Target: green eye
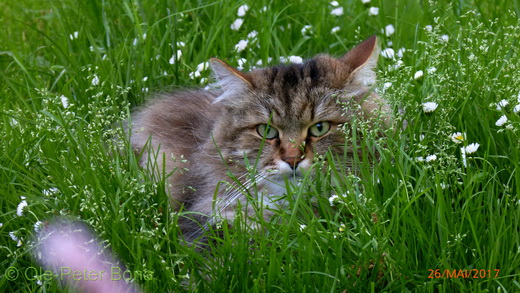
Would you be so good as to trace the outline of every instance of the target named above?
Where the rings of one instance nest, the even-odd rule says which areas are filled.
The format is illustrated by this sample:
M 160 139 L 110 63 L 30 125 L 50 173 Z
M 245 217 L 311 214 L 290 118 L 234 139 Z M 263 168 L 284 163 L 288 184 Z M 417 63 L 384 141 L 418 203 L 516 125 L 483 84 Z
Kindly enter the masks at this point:
M 263 137 L 267 139 L 273 139 L 277 137 L 278 137 L 278 130 L 275 128 L 266 124 L 259 124 L 261 125 L 257 125 L 256 129 L 258 134 Z
M 313 125 L 309 128 L 309 132 L 311 136 L 318 137 L 325 135 L 330 129 L 331 125 L 330 123 L 326 121 L 321 121 L 323 122 L 319 122 Z

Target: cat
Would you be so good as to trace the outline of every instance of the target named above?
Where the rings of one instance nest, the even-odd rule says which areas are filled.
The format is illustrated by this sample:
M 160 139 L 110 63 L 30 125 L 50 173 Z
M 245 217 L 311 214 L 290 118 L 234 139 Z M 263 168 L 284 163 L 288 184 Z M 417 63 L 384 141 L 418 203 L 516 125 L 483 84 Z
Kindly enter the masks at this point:
M 360 119 L 381 118 L 386 126 L 391 121 L 391 109 L 384 99 L 372 92 L 372 87 L 376 80 L 374 71 L 379 53 L 376 36 L 372 36 L 338 59 L 322 54 L 300 64 L 281 65 L 259 69 L 244 73 L 215 58 L 209 60 L 217 82 L 211 89 L 190 90 L 161 95 L 134 113 L 132 117 L 130 141 L 136 152 L 141 155 L 140 165 L 154 165 L 157 173 L 164 169 L 171 174 L 168 181 L 173 205 L 193 212 L 193 216 L 178 220 L 185 238 L 189 240 L 199 237 L 205 226 L 215 224 L 218 219 L 226 219 L 232 223 L 238 201 L 244 206 L 246 214 L 254 213 L 247 204 L 247 193 L 252 194 L 265 208 L 262 212 L 266 220 L 272 213 L 271 209 L 284 204 L 281 198 L 286 189 L 286 180 L 296 183 L 312 165 L 315 154 L 323 154 L 328 150 L 340 154 L 353 152 L 345 142 L 345 133 L 340 129 L 356 117 Z M 257 173 L 251 177 L 248 166 L 255 165 Z M 240 183 L 233 182 L 228 173 L 232 174 Z
M 130 142 L 140 156 L 141 167 L 154 166 L 156 173 L 167 170 L 173 206 L 191 211 L 195 215 L 179 221 L 185 238 L 190 241 L 202 236 L 205 226 L 216 224 L 218 217 L 233 221 L 237 204 L 242 203 L 247 214 L 255 212 L 246 204 L 248 192 L 264 205 L 273 208 L 283 206 L 283 201 L 278 199 L 284 194 L 286 181 L 295 183 L 312 167 L 314 156 L 330 150 L 341 155 L 345 153 L 352 155 L 354 151 L 346 142 L 344 129 L 353 119 L 378 120 L 388 127 L 392 120 L 391 109 L 383 98 L 372 92 L 375 81 L 374 69 L 378 55 L 377 38 L 373 35 L 340 58 L 318 55 L 304 63 L 274 66 L 243 73 L 218 59 L 210 60 L 217 82 L 211 89 L 184 91 L 163 95 L 153 100 L 132 115 Z M 141 292 L 139 287 L 108 274 L 115 268 L 124 271 L 112 256 L 102 251 L 100 244 L 85 225 L 57 220 L 41 232 L 36 241 L 40 244 L 36 250 L 36 258 L 48 269 L 58 273 L 62 267 L 70 269 L 61 278 L 82 292 Z M 271 209 L 263 209 L 262 216 L 268 219 L 272 213 Z M 84 273 L 78 277 L 70 276 L 69 271 Z M 233 174 L 240 183 L 233 182 L 228 173 Z M 252 175 L 250 166 L 256 166 L 257 173 Z M 85 272 L 95 276 L 87 278 Z

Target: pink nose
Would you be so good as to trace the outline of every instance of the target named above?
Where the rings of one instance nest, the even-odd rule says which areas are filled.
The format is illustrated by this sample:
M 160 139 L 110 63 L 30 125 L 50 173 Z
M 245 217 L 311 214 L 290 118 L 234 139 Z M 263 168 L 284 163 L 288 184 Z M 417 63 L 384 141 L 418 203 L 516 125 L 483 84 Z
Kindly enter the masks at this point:
M 289 164 L 292 169 L 296 169 L 296 168 L 301 161 L 303 160 L 302 156 L 289 156 L 287 157 L 283 157 L 282 160 L 287 163 Z

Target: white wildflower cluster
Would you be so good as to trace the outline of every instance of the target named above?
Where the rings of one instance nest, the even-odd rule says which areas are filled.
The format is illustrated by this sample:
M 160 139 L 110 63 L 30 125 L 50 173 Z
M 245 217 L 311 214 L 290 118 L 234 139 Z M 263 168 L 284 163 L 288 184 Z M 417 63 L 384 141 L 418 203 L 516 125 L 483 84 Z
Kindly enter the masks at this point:
M 305 25 L 301 30 L 301 32 L 303 36 L 307 36 L 311 34 L 312 34 L 313 29 L 312 25 Z
M 510 123 L 510 116 L 509 119 L 507 113 L 520 114 L 520 93 L 519 91 L 517 98 L 517 102 L 515 102 L 511 103 L 510 100 L 504 99 L 503 99 L 496 103 L 494 105 L 497 111 L 501 111 L 503 114 L 499 117 L 495 123 L 496 126 L 500 127 L 504 127 L 510 129 L 512 129 L 514 123 Z M 511 121 L 515 121 L 515 119 L 511 119 Z
M 330 4 L 332 6 L 331 15 L 338 16 L 340 16 L 344 14 L 344 8 L 338 5 L 340 4 L 336 1 L 332 1 Z
M 210 66 L 209 67 L 209 62 L 203 62 L 198 64 L 195 71 L 189 73 L 189 77 L 193 80 L 196 80 L 200 78 L 200 82 L 201 84 L 205 84 L 207 82 L 207 78 L 202 76 L 203 73 L 209 70 Z
M 249 6 L 245 4 L 238 8 L 237 15 L 239 18 L 236 19 L 230 26 L 232 30 L 238 31 L 241 27 L 244 21 L 243 17 L 246 15 L 249 9 Z
M 77 31 L 73 32 L 73 33 L 69 35 L 70 40 L 73 40 L 78 39 L 79 35 L 79 33 L 80 32 Z

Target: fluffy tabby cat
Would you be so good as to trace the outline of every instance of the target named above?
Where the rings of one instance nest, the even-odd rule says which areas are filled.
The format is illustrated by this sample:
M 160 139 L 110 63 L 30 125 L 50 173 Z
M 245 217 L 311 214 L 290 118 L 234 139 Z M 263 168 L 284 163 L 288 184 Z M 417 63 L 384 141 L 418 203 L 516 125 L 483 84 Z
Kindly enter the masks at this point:
M 247 203 L 245 193 L 235 188 L 226 188 L 221 182 L 233 183 L 227 173 L 231 172 L 248 189 L 254 185 L 249 175 L 246 160 L 252 165 L 256 164 L 258 173 L 254 179 L 259 190 L 258 197 L 265 205 L 276 205 L 276 201 L 285 191 L 285 182 L 298 179 L 311 166 L 315 153 L 322 154 L 329 149 L 340 154 L 353 152 L 346 143 L 340 126 L 349 124 L 353 117 L 363 118 L 380 117 L 386 125 L 391 119 L 390 110 L 384 100 L 371 92 L 371 86 L 375 81 L 374 67 L 378 58 L 377 41 L 375 36 L 363 42 L 339 59 L 324 55 L 319 55 L 302 64 L 281 65 L 243 73 L 216 59 L 210 60 L 220 89 L 176 92 L 156 99 L 132 116 L 131 144 L 142 154 L 142 167 L 156 156 L 146 153 L 150 150 L 166 156 L 159 156 L 157 170 L 174 171 L 169 179 L 173 203 L 203 216 L 187 219 L 182 224 L 185 236 L 190 240 L 200 235 L 206 223 L 212 224 L 216 216 L 233 219 L 237 202 Z M 39 236 L 39 245 L 36 250 L 37 258 L 44 266 L 55 271 L 65 267 L 75 271 L 109 272 L 115 265 L 112 257 L 104 252 L 89 230 L 80 224 L 59 221 L 50 225 Z M 123 280 L 100 276 L 93 280 L 66 278 L 72 286 L 83 292 L 140 292 L 139 288 Z M 338 102 L 351 107 L 345 110 Z M 267 218 L 270 212 L 264 210 Z
M 282 65 L 254 70 L 248 73 L 241 72 L 218 59 L 211 59 L 210 63 L 217 80 L 216 87 L 210 90 L 183 91 L 158 97 L 132 116 L 131 143 L 138 153 L 143 153 L 140 165 L 145 166 L 148 160 L 156 156 L 146 152 L 151 148 L 158 153 L 157 169 L 173 173 L 169 179 L 171 196 L 176 206 L 182 205 L 194 214 L 193 219 L 180 221 L 185 237 L 191 239 L 198 236 L 204 223 L 212 224 L 217 216 L 232 220 L 238 201 L 245 205 L 247 193 L 236 188 L 226 188 L 233 183 L 227 173 L 231 172 L 247 189 L 256 184 L 259 191 L 257 199 L 267 206 L 273 206 L 284 193 L 286 179 L 297 181 L 311 165 L 316 153 L 322 154 L 329 150 L 343 155 L 345 151 L 345 134 L 340 130 L 340 126 L 349 123 L 354 116 L 366 118 L 383 113 L 385 122 L 389 121 L 390 109 L 383 99 L 370 91 L 375 81 L 374 69 L 378 58 L 377 39 L 374 35 L 338 59 L 325 55 L 319 55 L 301 64 Z M 256 166 L 258 173 L 252 181 L 248 173 L 246 161 Z M 337 102 L 343 102 L 352 107 L 345 110 Z M 268 217 L 270 212 L 264 209 L 264 216 Z

